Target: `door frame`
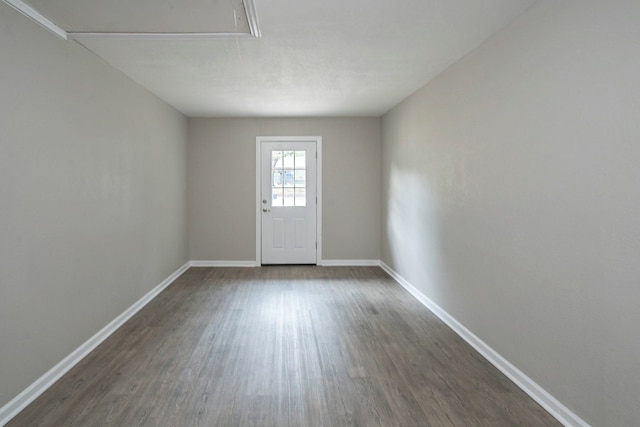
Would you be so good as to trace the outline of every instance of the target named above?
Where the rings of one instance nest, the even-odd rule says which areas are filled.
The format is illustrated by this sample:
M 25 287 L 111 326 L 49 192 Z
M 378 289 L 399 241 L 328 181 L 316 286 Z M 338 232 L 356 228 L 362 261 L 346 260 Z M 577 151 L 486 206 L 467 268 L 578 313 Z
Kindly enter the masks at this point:
M 316 195 L 317 199 L 316 208 L 316 240 L 317 244 L 316 255 L 316 265 L 322 265 L 322 136 L 256 136 L 256 203 L 255 207 L 256 211 L 256 266 L 262 266 L 262 255 L 261 251 L 262 241 L 262 210 L 261 195 L 262 160 L 261 151 L 263 142 L 283 142 L 287 143 L 306 142 L 314 142 L 316 146 L 317 159 L 316 162 Z

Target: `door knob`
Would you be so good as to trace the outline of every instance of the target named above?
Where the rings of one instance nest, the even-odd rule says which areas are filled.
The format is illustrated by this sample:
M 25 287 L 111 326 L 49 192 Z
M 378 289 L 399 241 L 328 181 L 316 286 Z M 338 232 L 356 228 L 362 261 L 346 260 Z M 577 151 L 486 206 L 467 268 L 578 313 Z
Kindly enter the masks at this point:
M 264 208 L 261 210 L 264 212 L 270 212 L 270 209 Z

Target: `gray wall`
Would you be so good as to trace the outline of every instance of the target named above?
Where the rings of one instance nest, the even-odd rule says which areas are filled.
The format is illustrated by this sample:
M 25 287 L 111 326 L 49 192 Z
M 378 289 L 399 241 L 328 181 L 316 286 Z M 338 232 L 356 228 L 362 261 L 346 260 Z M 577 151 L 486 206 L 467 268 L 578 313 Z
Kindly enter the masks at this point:
M 6 403 L 187 261 L 186 204 L 186 146 L 187 124 L 185 118 L 75 43 L 60 40 L 0 2 L 0 198 L 2 205 L 0 212 L 0 407 Z
M 638 337 L 640 290 L 640 62 L 640 1 L 567 0 L 542 2 L 383 117 L 383 260 L 526 374 L 594 426 L 640 426 L 640 341 Z
M 379 118 L 258 119 L 221 119 L 191 119 L 189 123 L 189 178 L 188 213 L 190 260 L 255 261 L 255 136 L 323 136 L 323 259 L 380 259 L 381 123 Z

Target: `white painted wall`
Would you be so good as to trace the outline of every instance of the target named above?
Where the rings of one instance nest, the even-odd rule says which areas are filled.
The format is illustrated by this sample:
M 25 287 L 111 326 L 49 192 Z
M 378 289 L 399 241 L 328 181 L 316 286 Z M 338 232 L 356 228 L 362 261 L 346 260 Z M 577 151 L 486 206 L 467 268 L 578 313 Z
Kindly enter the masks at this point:
M 592 425 L 610 427 L 640 425 L 640 337 L 640 285 L 640 45 L 640 2 L 633 0 L 543 1 L 383 117 L 383 260 L 521 370 Z
M 255 261 L 256 244 L 255 215 L 256 192 L 255 169 L 255 141 L 257 136 L 322 136 L 323 162 L 323 259 L 336 260 L 377 260 L 380 256 L 381 123 L 380 118 L 359 118 L 261 119 L 189 119 L 189 236 L 190 259 L 214 261 Z
M 0 392 L 0 408 L 187 261 L 186 203 L 186 146 L 187 124 L 184 117 L 74 42 L 61 41 L 0 1 Z

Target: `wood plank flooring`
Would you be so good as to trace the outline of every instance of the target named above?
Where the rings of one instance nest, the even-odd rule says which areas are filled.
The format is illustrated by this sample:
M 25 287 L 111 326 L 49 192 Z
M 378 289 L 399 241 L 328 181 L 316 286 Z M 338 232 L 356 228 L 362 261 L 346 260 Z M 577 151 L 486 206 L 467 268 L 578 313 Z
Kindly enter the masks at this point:
M 402 426 L 554 426 L 561 425 L 484 359 L 378 267 L 342 267 L 288 266 L 253 268 L 193 268 L 188 271 L 7 425 L 12 426 Z

